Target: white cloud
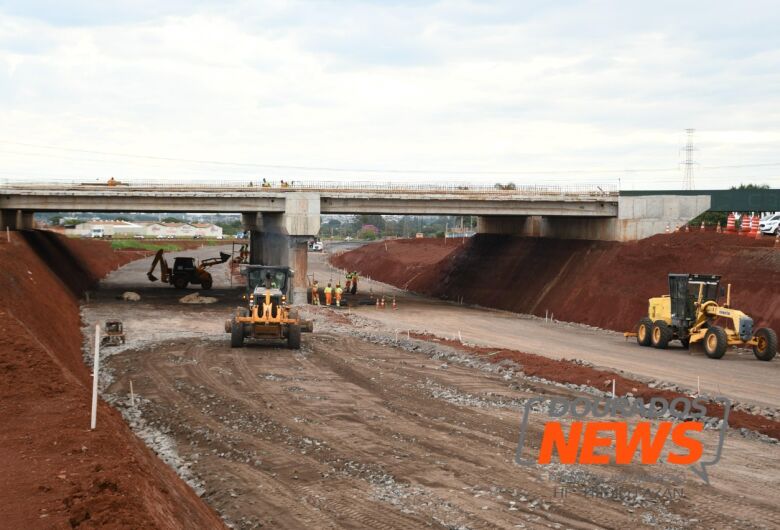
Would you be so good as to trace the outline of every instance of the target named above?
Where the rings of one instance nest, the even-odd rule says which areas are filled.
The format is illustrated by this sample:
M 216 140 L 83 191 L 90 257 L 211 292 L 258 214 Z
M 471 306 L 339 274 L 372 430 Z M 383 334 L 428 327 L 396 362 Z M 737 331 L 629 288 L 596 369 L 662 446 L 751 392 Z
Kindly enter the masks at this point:
M 762 16 L 749 17 L 728 3 L 644 5 L 615 2 L 576 2 L 549 8 L 547 2 L 455 2 L 232 2 L 109 4 L 80 3 L 67 12 L 48 3 L 0 4 L 0 140 L 91 150 L 187 159 L 320 167 L 519 171 L 515 181 L 538 181 L 528 170 L 670 168 L 655 174 L 597 173 L 546 175 L 544 180 L 577 182 L 622 179 L 624 184 L 640 187 L 677 186 L 682 179 L 677 166 L 684 127 L 695 127 L 703 166 L 780 162 L 780 46 L 775 30 L 780 15 L 772 3 L 754 4 Z M 136 177 L 163 178 L 265 176 L 324 178 L 386 178 L 382 175 L 216 166 L 53 150 L 0 142 L 1 176 Z M 700 169 L 701 185 L 725 186 L 741 175 L 780 186 L 780 166 L 745 171 Z M 507 176 L 485 175 L 472 177 L 485 182 L 511 179 Z M 442 174 L 435 178 L 465 179 Z

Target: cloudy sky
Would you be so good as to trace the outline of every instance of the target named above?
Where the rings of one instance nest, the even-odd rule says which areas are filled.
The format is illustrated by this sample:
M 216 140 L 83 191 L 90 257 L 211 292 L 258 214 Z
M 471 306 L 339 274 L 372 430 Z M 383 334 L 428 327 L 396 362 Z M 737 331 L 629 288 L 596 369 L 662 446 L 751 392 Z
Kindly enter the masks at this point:
M 777 2 L 487 1 L 324 1 L 0 0 L 0 179 L 109 178 L 227 179 L 270 178 L 504 182 L 564 184 L 618 183 L 625 188 L 681 187 L 684 128 L 696 128 L 696 188 L 725 187 L 742 181 L 780 185 L 780 6 Z

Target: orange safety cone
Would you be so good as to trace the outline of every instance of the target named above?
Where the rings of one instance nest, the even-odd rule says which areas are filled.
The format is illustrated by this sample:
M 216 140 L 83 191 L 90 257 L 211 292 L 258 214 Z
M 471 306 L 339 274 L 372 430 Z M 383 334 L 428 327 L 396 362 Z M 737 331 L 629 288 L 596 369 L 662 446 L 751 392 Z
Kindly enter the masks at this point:
M 755 239 L 762 239 L 763 235 L 761 231 L 759 230 L 758 230 L 755 236 Z
M 685 227 L 685 231 L 686 233 L 690 232 L 690 228 L 689 224 L 686 224 Z
M 380 300 L 377 296 L 376 301 L 376 308 L 379 308 L 380 306 Z
M 392 308 L 393 310 L 397 310 L 397 306 L 396 299 L 397 298 L 393 297 L 392 302 Z
M 750 234 L 751 228 L 751 217 L 745 213 L 741 218 L 741 226 L 740 235 L 746 236 Z
M 665 231 L 666 233 L 670 233 L 670 225 L 667 223 Z
M 722 229 L 721 224 L 722 223 L 718 222 L 716 230 L 716 233 L 722 233 Z
M 751 217 L 751 227 L 749 235 L 755 238 L 758 232 L 759 219 L 757 215 L 755 215 Z
M 384 296 L 383 298 L 382 296 L 380 306 L 383 310 L 386 307 L 385 300 Z
M 776 236 L 774 246 L 776 247 L 780 246 L 780 231 Z
M 701 232 L 704 232 L 705 230 L 705 223 L 706 222 L 702 221 L 700 229 Z
M 726 233 L 734 233 L 736 232 L 736 228 L 735 221 L 736 221 L 734 213 L 730 212 L 727 218 L 726 229 Z

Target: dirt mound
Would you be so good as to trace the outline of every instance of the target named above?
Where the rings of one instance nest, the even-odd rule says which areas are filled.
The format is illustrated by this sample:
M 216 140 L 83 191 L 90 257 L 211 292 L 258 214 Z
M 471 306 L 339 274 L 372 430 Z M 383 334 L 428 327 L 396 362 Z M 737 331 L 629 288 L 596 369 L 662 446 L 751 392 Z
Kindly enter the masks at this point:
M 464 302 L 542 316 L 549 311 L 559 320 L 577 322 L 619 331 L 632 329 L 641 315 L 647 311 L 647 298 L 668 292 L 667 273 L 688 273 L 721 274 L 723 283 L 732 283 L 732 307 L 742 309 L 755 320 L 756 327 L 768 326 L 780 331 L 780 249 L 776 249 L 771 238 L 759 240 L 714 233 L 691 232 L 659 235 L 641 241 L 626 243 L 487 235 L 476 235 L 461 246 L 449 241 L 447 247 L 439 240 L 400 240 L 371 244 L 334 257 L 332 261 L 337 267 L 354 269 L 375 279 L 429 295 L 453 300 L 463 298 Z
M 4 513 L 3 526 L 10 528 L 75 527 L 148 528 L 221 527 L 221 521 L 177 476 L 136 438 L 116 411 L 102 401 L 98 413 L 98 430 L 89 432 L 90 374 L 82 359 L 78 297 L 83 290 L 94 286 L 100 276 L 133 258 L 115 255 L 106 242 L 69 240 L 51 233 L 33 231 L 13 233 L 11 242 L 0 241 L 0 275 L 5 289 L 0 290 L 0 415 L 3 419 L 3 435 L 0 439 L 0 512 Z
M 434 286 L 441 278 L 441 270 L 448 266 L 450 256 L 454 256 L 463 250 L 466 240 L 458 241 L 441 239 L 422 238 L 392 240 L 365 245 L 351 251 L 331 256 L 330 262 L 341 269 L 356 270 L 362 275 L 406 289 L 431 294 L 430 287 Z

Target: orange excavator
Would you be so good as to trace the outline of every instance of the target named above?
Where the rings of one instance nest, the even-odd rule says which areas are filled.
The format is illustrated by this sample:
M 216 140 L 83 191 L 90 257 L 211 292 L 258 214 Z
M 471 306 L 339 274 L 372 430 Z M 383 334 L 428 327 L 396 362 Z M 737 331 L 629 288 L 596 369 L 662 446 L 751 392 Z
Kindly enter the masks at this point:
M 185 289 L 189 284 L 200 285 L 204 289 L 211 289 L 213 282 L 212 276 L 205 268 L 225 262 L 230 258 L 230 254 L 220 252 L 219 257 L 204 259 L 198 265 L 194 257 L 175 257 L 173 267 L 170 268 L 164 256 L 164 250 L 159 248 L 147 274 L 148 279 L 153 282 L 159 280 L 153 273 L 159 263 L 160 269 L 160 280 L 165 283 L 169 283 L 177 289 Z

